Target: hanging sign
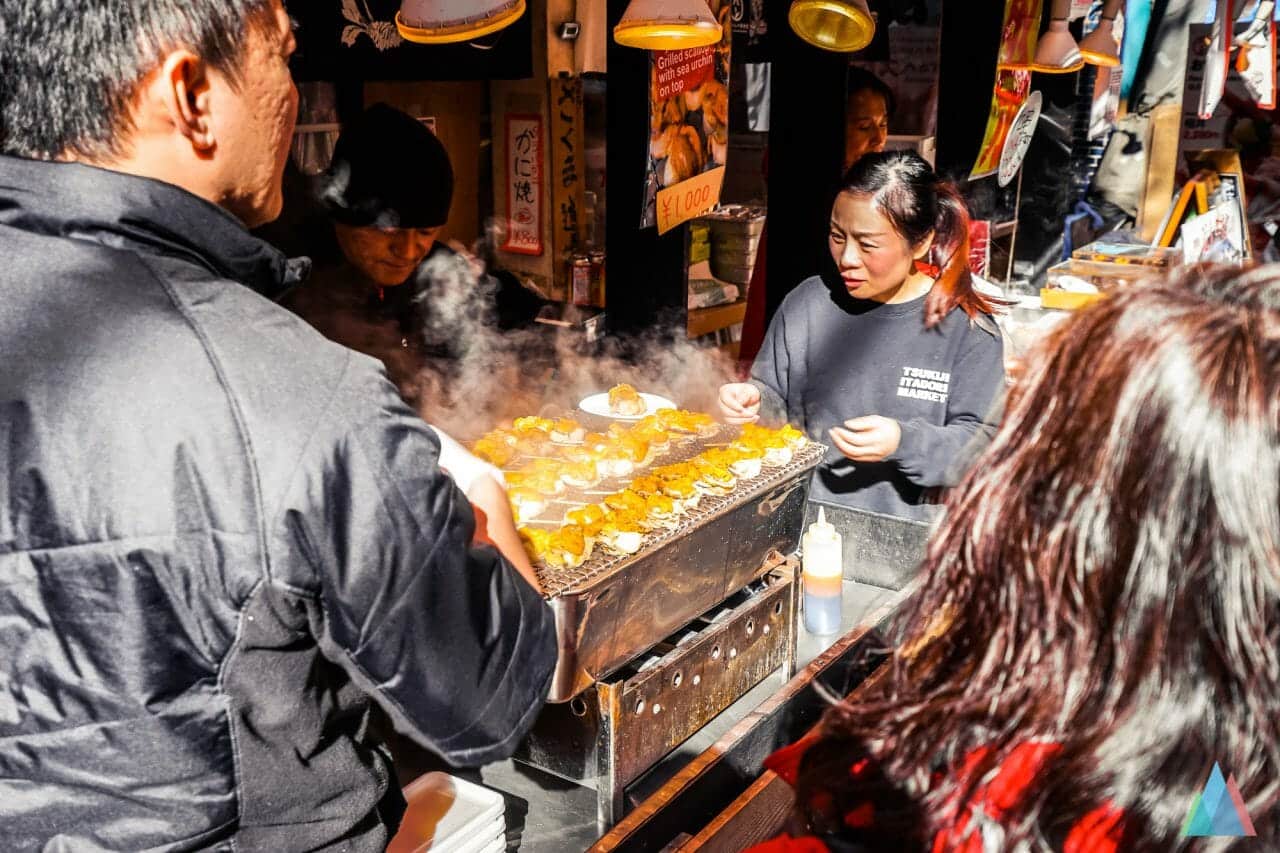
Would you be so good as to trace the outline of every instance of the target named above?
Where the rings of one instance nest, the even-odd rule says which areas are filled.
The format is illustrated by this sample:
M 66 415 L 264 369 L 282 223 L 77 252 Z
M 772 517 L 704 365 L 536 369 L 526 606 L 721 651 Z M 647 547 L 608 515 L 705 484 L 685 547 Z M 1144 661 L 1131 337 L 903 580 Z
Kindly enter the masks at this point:
M 641 215 L 641 228 L 659 224 L 658 195 L 724 166 L 727 160 L 728 141 L 731 26 L 725 25 L 719 45 L 681 50 L 650 52 L 650 70 L 648 162 Z M 729 23 L 730 0 L 705 0 L 711 10 L 724 25 Z M 702 179 L 697 186 L 701 189 L 714 185 L 717 193 L 711 207 L 718 203 L 719 181 Z M 667 220 L 668 228 L 682 221 Z
M 1006 0 L 997 66 L 1001 69 L 1029 69 L 1034 61 L 1042 15 L 1042 0 Z
M 659 190 L 657 197 L 657 227 L 660 234 L 686 221 L 709 213 L 718 205 L 725 169 L 719 167 L 669 188 Z
M 1018 173 L 1031 143 L 1041 112 L 1043 99 L 1039 90 L 1031 93 L 1016 115 L 1006 136 L 998 168 L 998 185 L 1004 187 L 1011 183 Z
M 579 246 L 583 238 L 585 207 L 585 169 L 583 123 L 583 91 L 581 78 L 564 76 L 551 79 L 550 85 L 551 138 L 550 142 L 551 158 L 552 241 L 554 256 L 557 261 Z
M 1215 18 L 1210 36 L 1200 97 L 1198 117 L 1202 120 L 1212 119 L 1216 109 L 1223 96 L 1230 67 L 1230 59 L 1234 14 L 1234 0 L 1218 0 L 1215 10 Z
M 1253 101 L 1263 110 L 1273 110 L 1276 106 L 1277 84 L 1277 30 L 1273 15 L 1275 4 L 1272 0 L 1260 3 L 1251 22 L 1236 25 L 1235 45 L 1238 50 L 1234 68 Z
M 505 137 L 505 178 L 507 190 L 507 236 L 501 250 L 514 253 L 538 256 L 543 253 L 542 225 L 541 221 L 543 144 L 542 139 L 542 118 L 536 114 L 508 114 L 506 118 Z
M 970 178 L 976 179 L 988 176 L 998 171 L 1006 140 L 1015 119 L 1030 93 L 1031 72 L 1027 70 L 999 69 L 997 73 L 990 114 L 981 148 Z

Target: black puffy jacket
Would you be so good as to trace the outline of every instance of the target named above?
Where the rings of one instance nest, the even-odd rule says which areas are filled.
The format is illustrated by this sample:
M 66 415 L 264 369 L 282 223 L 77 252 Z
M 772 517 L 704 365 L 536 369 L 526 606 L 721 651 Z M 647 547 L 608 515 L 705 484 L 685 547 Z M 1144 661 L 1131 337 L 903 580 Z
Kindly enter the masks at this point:
M 173 186 L 89 167 L 0 157 L 0 848 L 7 850 L 223 850 L 382 849 L 403 807 L 386 754 L 368 730 L 371 698 L 403 732 L 454 763 L 474 765 L 509 755 L 542 704 L 557 654 L 552 615 L 537 593 L 490 548 L 470 548 L 474 518 L 464 497 L 438 467 L 436 438 L 402 403 L 377 363 L 329 342 L 267 298 L 285 285 L 286 261 L 225 212 Z

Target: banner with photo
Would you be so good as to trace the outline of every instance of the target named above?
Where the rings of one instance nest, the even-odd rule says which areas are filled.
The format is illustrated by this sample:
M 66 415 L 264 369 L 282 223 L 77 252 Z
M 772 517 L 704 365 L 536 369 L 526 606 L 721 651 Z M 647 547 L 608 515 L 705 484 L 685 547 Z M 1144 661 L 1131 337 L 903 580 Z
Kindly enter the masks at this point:
M 981 147 L 970 178 L 976 179 L 995 173 L 999 168 L 1001 156 L 1009 129 L 1030 92 L 1031 68 L 1034 61 L 1043 6 L 1042 0 L 1006 0 L 994 91 L 989 118 Z
M 731 0 L 706 0 L 723 27 L 723 37 L 719 45 L 675 51 L 654 51 L 650 53 L 649 144 L 641 227 L 661 225 L 660 232 L 713 209 L 720 199 L 718 181 L 713 193 L 700 192 L 696 194 L 700 202 L 696 207 L 670 211 L 659 217 L 659 192 L 673 190 L 683 183 L 697 179 L 701 186 L 711 180 L 702 176 L 722 167 L 727 160 L 728 139 L 731 21 Z M 686 194 L 663 193 L 665 199 L 683 198 Z
M 976 179 L 988 176 L 998 171 L 1006 139 L 1017 115 L 1030 94 L 1031 70 L 999 69 L 997 76 L 989 118 L 981 148 L 970 178 Z

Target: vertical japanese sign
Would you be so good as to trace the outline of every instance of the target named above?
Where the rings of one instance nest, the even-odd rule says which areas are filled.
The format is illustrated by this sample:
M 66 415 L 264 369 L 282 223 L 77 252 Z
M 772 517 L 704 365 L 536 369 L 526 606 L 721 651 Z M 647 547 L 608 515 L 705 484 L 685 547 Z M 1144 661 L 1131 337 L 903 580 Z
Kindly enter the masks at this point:
M 518 254 L 541 255 L 543 251 L 541 213 L 542 191 L 542 118 L 535 114 L 508 114 L 506 118 L 505 137 L 505 177 L 507 188 L 507 238 L 501 250 Z
M 565 76 L 552 79 L 550 83 L 551 133 L 551 194 L 554 226 L 552 233 L 553 252 L 557 262 L 581 243 L 585 203 L 584 194 L 584 140 L 582 116 L 583 94 L 581 78 Z
M 719 45 L 676 51 L 655 51 L 650 53 L 651 68 L 649 108 L 650 124 L 649 157 L 640 227 L 658 225 L 660 233 L 714 208 L 718 203 L 722 169 L 727 160 L 731 32 L 731 0 L 706 0 L 723 27 L 723 37 Z M 698 180 L 697 192 L 675 191 L 681 183 Z M 693 208 L 683 204 L 683 200 L 701 199 Z M 665 214 L 660 208 L 664 198 L 668 202 Z M 718 170 L 719 180 L 709 174 Z

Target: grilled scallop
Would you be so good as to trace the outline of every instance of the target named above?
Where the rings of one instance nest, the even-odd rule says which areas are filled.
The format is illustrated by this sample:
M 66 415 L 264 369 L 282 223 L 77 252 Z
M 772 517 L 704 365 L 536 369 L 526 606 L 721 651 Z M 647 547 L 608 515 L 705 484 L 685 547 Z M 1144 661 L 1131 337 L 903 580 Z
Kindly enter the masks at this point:
M 561 419 L 555 422 L 549 433 L 552 442 L 565 445 L 581 445 L 587 434 L 586 429 L 575 421 L 568 419 Z
M 520 527 L 518 531 L 526 553 L 534 563 L 545 563 L 552 535 L 550 531 L 541 529 Z
M 548 501 L 543 495 L 536 491 L 525 487 L 515 487 L 508 490 L 508 499 L 518 525 L 535 519 L 545 512 L 548 507 Z
M 598 462 L 601 473 L 606 477 L 621 478 L 629 477 L 635 471 L 635 464 L 620 448 L 612 447 L 604 451 L 601 455 Z
M 599 523 L 605 519 L 607 513 L 598 505 L 591 504 L 569 511 L 565 516 L 567 521 L 586 528 Z
M 645 509 L 647 518 L 658 526 L 671 528 L 677 526 L 679 513 L 675 501 L 669 496 L 662 494 L 653 494 L 645 497 Z
M 671 497 L 682 505 L 684 512 L 696 507 L 701 497 L 701 492 L 695 484 L 693 479 L 687 478 L 676 478 L 663 481 L 663 493 Z
M 528 416 L 515 419 L 513 423 L 514 431 L 521 432 L 529 430 L 534 430 L 545 433 L 549 433 L 553 427 L 554 422 L 548 419 L 534 416 Z
M 804 448 L 808 442 L 807 436 L 802 432 L 790 424 L 786 424 L 776 432 L 787 444 L 794 452 L 798 451 Z
M 662 492 L 662 480 L 654 474 L 650 474 L 633 479 L 628 486 L 629 489 L 645 496 Z
M 624 416 L 633 416 L 644 415 L 647 405 L 633 386 L 626 384 L 619 384 L 610 389 L 607 396 L 610 411 L 615 415 Z
M 515 451 L 513 447 L 497 438 L 485 437 L 476 441 L 472 448 L 472 453 L 479 458 L 500 468 L 508 464 L 515 457 Z
M 585 489 L 590 488 L 599 483 L 601 479 L 598 464 L 594 461 L 575 462 L 565 463 L 561 469 L 560 480 L 567 486 L 571 488 Z
M 634 513 L 624 512 L 612 512 L 600 525 L 599 534 L 600 540 L 605 549 L 618 555 L 631 555 L 636 553 L 642 548 L 645 530 Z
M 751 479 L 758 476 L 761 472 L 763 463 L 761 457 L 755 454 L 741 454 L 728 465 L 734 475 L 743 479 Z
M 579 566 L 589 558 L 591 551 L 591 542 L 587 537 L 583 528 L 577 525 L 566 525 L 551 535 L 549 551 L 557 557 L 560 564 L 568 568 L 575 568 Z
M 607 508 L 614 511 L 644 513 L 646 509 L 645 497 L 628 489 L 605 496 L 604 503 Z

